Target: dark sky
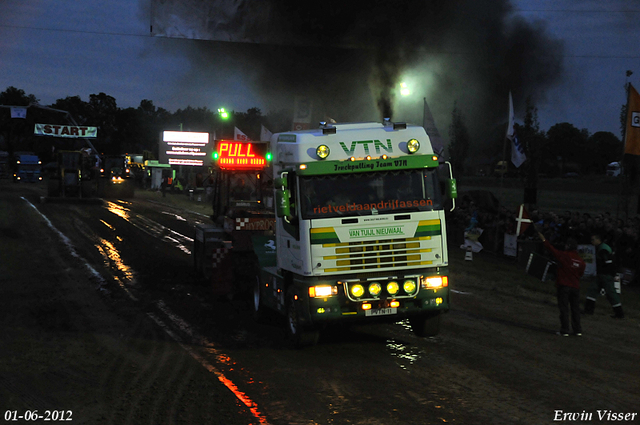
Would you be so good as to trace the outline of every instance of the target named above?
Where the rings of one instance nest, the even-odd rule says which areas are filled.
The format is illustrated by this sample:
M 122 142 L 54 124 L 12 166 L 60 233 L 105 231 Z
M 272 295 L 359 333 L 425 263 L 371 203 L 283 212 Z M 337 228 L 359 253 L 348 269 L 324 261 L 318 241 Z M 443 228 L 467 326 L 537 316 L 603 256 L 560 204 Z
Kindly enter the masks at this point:
M 322 42 L 313 48 L 288 46 L 288 43 L 314 43 L 314 34 L 323 30 L 315 26 L 305 37 L 290 37 L 269 46 L 150 36 L 152 11 L 149 2 L 137 3 L 124 0 L 71 2 L 3 0 L 0 4 L 0 91 L 12 85 L 38 97 L 43 105 L 53 103 L 56 99 L 77 95 L 87 101 L 90 94 L 104 92 L 116 98 L 119 107 L 137 106 L 142 99 L 150 99 L 156 105 L 172 111 L 188 106 L 245 110 L 256 105 L 265 112 L 292 104 L 292 95 L 300 93 L 320 99 L 315 106 L 339 120 L 378 120 L 381 114 L 378 103 L 384 91 L 382 81 L 388 78 L 393 93 L 401 81 L 406 81 L 411 91 L 410 97 L 393 97 L 391 107 L 395 119 L 422 123 L 422 97 L 427 98 L 444 138 L 455 99 L 469 121 L 485 122 L 507 113 L 507 99 L 500 96 L 506 85 L 515 85 L 516 120 L 521 122 L 525 92 L 535 96 L 542 130 L 558 122 L 568 122 L 592 132 L 608 130 L 619 136 L 619 108 L 624 102 L 625 71 L 632 70 L 631 82 L 640 87 L 640 0 L 585 1 L 513 0 L 511 10 L 471 10 L 472 6 L 444 9 L 441 20 L 410 10 L 405 27 L 400 14 L 370 14 L 355 27 L 368 35 L 362 39 L 343 29 L 341 21 L 333 29 L 336 39 L 316 38 Z M 528 50 L 539 49 L 540 54 L 529 54 L 518 75 L 505 74 L 506 51 L 512 56 L 518 49 L 501 43 L 514 43 L 514 37 L 509 37 L 519 26 L 521 35 L 544 41 L 543 45 L 526 44 Z M 258 41 L 272 43 L 267 34 L 304 34 L 304 28 L 286 28 L 281 31 L 264 31 L 259 21 L 246 29 L 230 15 L 214 31 L 219 35 L 227 31 L 231 39 L 237 36 L 239 26 L 253 41 L 263 33 L 266 38 Z M 174 16 L 167 28 L 174 28 L 181 37 L 198 36 L 197 30 L 208 23 Z M 390 21 L 395 24 L 388 41 L 371 28 L 383 27 Z M 402 50 L 380 55 L 379 46 L 403 46 Z M 468 25 L 479 25 L 480 40 L 469 37 Z M 215 3 L 219 6 L 250 3 L 221 0 Z M 486 2 L 494 7 L 508 5 L 507 0 Z M 444 3 L 467 6 L 475 2 L 462 0 Z M 410 36 L 422 37 L 430 43 L 413 43 Z M 468 59 L 475 42 L 479 44 L 472 61 Z M 504 29 L 492 39 L 490 29 Z M 411 27 L 422 22 L 430 24 L 428 28 Z M 386 69 L 380 63 L 403 65 Z M 355 49 L 366 40 L 365 51 Z M 309 21 L 320 25 L 322 18 Z

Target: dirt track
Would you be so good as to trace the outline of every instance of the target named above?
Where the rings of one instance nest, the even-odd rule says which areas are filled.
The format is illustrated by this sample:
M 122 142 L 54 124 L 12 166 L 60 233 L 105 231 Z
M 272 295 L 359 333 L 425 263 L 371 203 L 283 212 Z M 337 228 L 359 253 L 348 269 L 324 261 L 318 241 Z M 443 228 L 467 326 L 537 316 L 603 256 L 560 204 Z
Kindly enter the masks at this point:
M 607 302 L 601 297 L 596 316 L 584 318 L 585 337 L 556 338 L 557 316 L 553 289 L 547 284 L 533 282 L 513 265 L 489 256 L 476 256 L 473 262 L 465 262 L 461 251 L 452 250 L 452 311 L 444 318 L 442 335 L 431 339 L 417 339 L 404 323 L 334 330 L 323 335 L 319 345 L 309 350 L 292 350 L 283 337 L 279 322 L 258 325 L 252 322 L 242 301 L 231 303 L 210 297 L 207 288 L 197 284 L 189 273 L 190 257 L 165 239 L 168 227 L 184 234 L 199 216 L 187 213 L 177 216 L 175 210 L 135 199 L 114 212 L 100 205 L 83 206 L 41 205 L 29 187 L 0 183 L 0 246 L 2 258 L 0 280 L 0 405 L 3 411 L 63 410 L 73 412 L 73 423 L 136 424 L 202 423 L 238 424 L 266 422 L 276 424 L 424 424 L 450 422 L 462 424 L 551 424 L 557 411 L 593 413 L 593 419 L 584 423 L 599 423 L 597 409 L 626 413 L 640 412 L 640 337 L 637 288 L 629 288 L 623 297 L 629 317 L 621 322 L 609 318 Z M 70 240 L 67 246 L 48 221 Z
M 119 287 L 96 276 L 84 264 L 82 259 L 74 257 L 43 218 L 17 196 L 21 187 L 4 186 L 1 194 L 0 245 L 2 249 L 2 270 L 0 288 L 2 334 L 0 344 L 0 404 L 3 414 L 8 410 L 22 414 L 27 411 L 71 411 L 73 423 L 151 424 L 182 423 L 246 424 L 256 421 L 243 404 L 209 372 L 152 320 L 139 303 L 134 303 Z M 30 201 L 38 199 L 27 195 Z M 78 249 L 78 255 L 87 254 Z

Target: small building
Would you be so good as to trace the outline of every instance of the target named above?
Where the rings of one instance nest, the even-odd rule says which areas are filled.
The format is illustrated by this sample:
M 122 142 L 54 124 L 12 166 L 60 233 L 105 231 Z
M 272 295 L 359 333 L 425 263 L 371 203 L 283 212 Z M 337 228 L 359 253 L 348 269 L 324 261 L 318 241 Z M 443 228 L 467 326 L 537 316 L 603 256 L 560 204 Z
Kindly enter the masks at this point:
M 163 177 L 164 173 L 171 173 L 173 178 L 173 170 L 169 164 L 163 164 L 156 160 L 146 160 L 145 163 L 145 169 L 150 179 L 150 189 L 155 190 L 160 190 Z

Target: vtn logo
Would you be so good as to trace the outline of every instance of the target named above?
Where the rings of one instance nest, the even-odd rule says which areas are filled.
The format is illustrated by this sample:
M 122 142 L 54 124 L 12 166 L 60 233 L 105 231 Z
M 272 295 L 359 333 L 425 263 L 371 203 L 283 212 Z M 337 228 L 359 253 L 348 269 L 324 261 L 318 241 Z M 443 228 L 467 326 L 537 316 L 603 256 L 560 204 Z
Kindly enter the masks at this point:
M 373 145 L 375 150 L 376 154 L 380 154 L 382 149 L 387 153 L 392 153 L 393 151 L 391 140 L 387 138 L 386 145 L 382 142 L 378 140 L 352 141 L 349 149 L 342 141 L 340 144 L 346 154 L 352 157 L 358 145 L 363 145 L 365 155 L 370 155 L 370 150 L 369 145 Z
M 640 112 L 632 112 L 631 126 L 636 127 L 640 127 Z

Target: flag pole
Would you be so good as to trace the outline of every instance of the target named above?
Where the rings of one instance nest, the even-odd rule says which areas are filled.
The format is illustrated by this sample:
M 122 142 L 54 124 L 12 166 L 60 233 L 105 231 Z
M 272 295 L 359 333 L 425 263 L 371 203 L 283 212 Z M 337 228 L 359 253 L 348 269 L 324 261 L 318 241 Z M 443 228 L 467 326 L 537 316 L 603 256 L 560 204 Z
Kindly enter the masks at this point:
M 501 193 L 503 196 L 502 192 L 503 188 L 504 176 L 506 172 L 506 150 L 507 142 L 509 131 L 509 127 L 511 124 L 510 110 L 511 106 L 511 92 L 509 92 L 508 115 L 509 116 L 505 136 L 503 142 L 503 151 L 501 167 L 502 172 L 501 175 L 501 183 L 500 185 Z M 502 166 L 505 166 L 503 171 Z
M 624 209 L 625 221 L 628 220 L 628 202 L 626 182 L 628 176 L 624 167 L 624 158 L 627 141 L 627 137 L 628 133 L 627 130 L 629 110 L 630 87 L 629 78 L 632 73 L 629 69 L 626 73 L 625 84 L 626 97 L 627 97 L 625 113 L 625 120 L 623 128 L 622 140 L 623 142 L 621 155 L 619 165 L 620 163 L 619 186 L 619 192 L 616 215 L 617 219 L 619 215 L 620 204 L 623 202 L 621 198 L 624 196 Z

